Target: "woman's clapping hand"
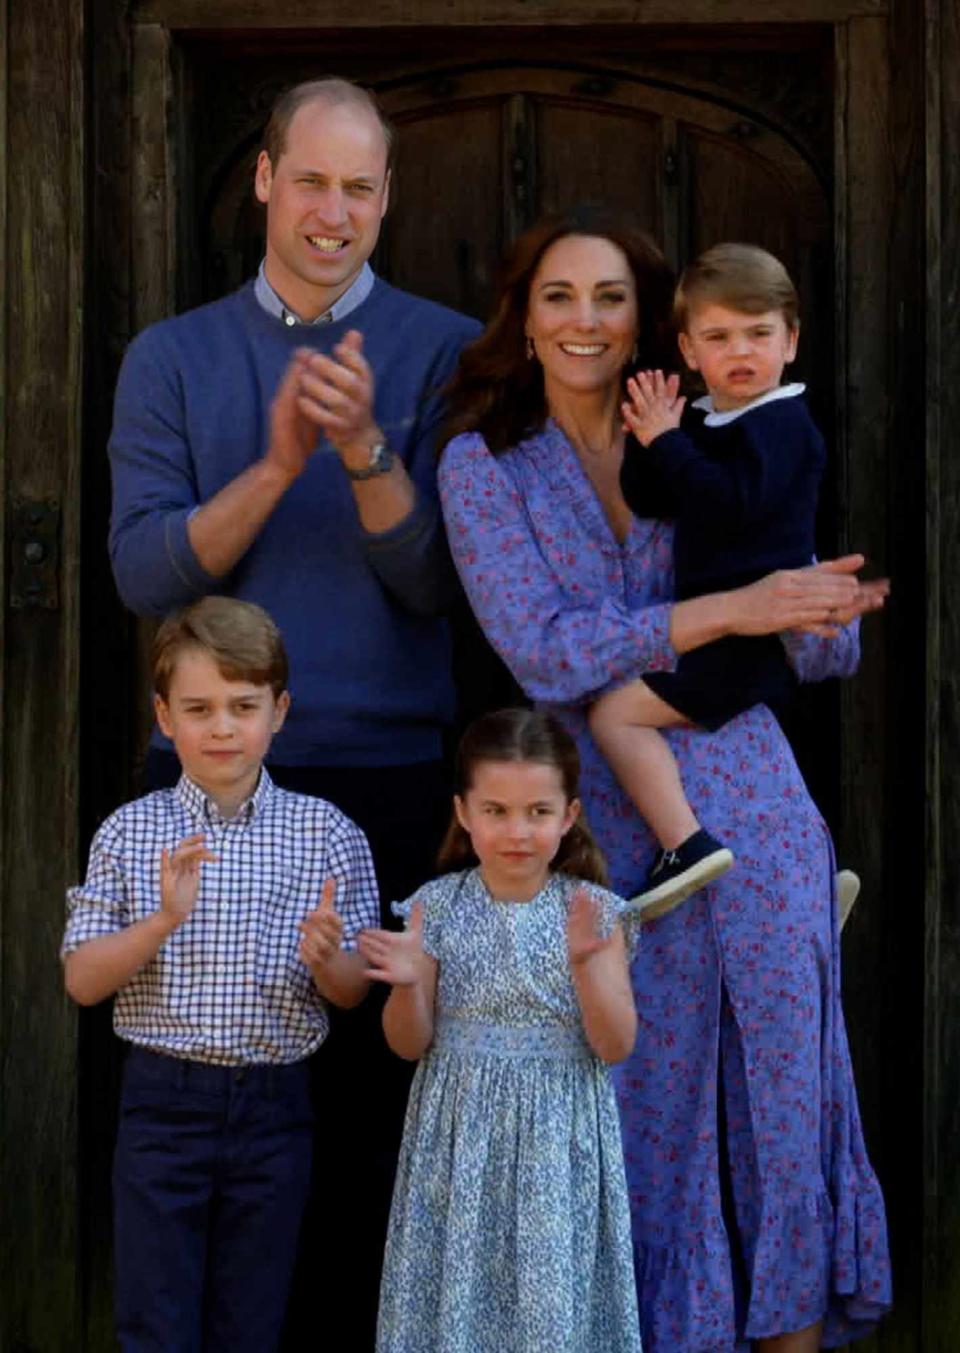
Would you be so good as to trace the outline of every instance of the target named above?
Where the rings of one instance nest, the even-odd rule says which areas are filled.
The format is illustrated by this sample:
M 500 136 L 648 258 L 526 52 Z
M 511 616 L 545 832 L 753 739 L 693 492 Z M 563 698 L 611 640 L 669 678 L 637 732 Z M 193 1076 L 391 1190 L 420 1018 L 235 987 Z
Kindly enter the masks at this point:
M 882 608 L 890 590 L 889 579 L 880 579 L 863 582 L 856 576 L 865 563 L 863 555 L 853 554 L 804 568 L 778 570 L 753 583 L 725 594 L 729 615 L 729 632 L 742 635 L 757 635 L 793 630 L 801 630 L 827 637 L 835 635 L 839 628 L 859 616 Z

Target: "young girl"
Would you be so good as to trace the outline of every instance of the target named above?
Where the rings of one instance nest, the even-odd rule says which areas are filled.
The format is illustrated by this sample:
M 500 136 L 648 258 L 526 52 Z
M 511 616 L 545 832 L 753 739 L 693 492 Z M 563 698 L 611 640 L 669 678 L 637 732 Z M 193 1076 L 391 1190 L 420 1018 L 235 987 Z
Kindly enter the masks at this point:
M 636 1017 L 628 972 L 625 903 L 598 885 L 606 878 L 602 858 L 579 814 L 577 750 L 562 727 L 543 713 L 511 708 L 486 716 L 469 728 L 459 749 L 454 814 L 438 863 L 447 872 L 394 909 L 408 920 L 404 934 L 368 930 L 359 942 L 371 976 L 394 986 L 383 1015 L 387 1041 L 400 1056 L 421 1061 L 410 1094 L 387 1242 L 378 1330 L 377 1353 L 536 1353 L 639 1353 L 640 1344 L 620 1131 L 607 1065 L 627 1057 L 636 1037 Z

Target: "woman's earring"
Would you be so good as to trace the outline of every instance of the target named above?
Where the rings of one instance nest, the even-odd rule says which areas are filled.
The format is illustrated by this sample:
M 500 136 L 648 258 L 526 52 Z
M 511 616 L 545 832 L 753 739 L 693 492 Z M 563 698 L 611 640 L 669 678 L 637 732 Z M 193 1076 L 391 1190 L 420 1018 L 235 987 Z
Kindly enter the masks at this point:
M 635 366 L 637 365 L 639 353 L 638 352 L 638 344 L 636 341 L 633 346 L 630 358 L 630 365 Z
M 535 356 L 535 350 L 532 338 L 528 335 L 526 338 L 526 356 L 528 360 L 533 360 Z

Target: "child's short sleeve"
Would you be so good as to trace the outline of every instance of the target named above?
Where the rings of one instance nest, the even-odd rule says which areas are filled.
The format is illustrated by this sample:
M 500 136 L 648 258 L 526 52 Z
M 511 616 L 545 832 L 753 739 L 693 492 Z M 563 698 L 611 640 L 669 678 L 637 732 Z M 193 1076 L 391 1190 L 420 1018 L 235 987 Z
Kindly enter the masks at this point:
M 422 943 L 424 952 L 435 959 L 439 959 L 443 923 L 449 901 L 461 876 L 453 875 L 431 881 L 420 888 L 408 899 L 393 903 L 391 909 L 393 914 L 404 919 L 405 928 L 409 928 L 411 914 L 414 906 L 419 903 L 422 910 Z
M 123 829 L 120 814 L 114 814 L 98 830 L 91 845 L 86 877 L 83 884 L 70 888 L 67 893 L 67 921 L 60 953 L 62 959 L 90 940 L 121 931 L 131 922 L 123 859 Z
M 330 875 L 337 880 L 337 892 L 334 904 L 343 924 L 341 950 L 355 952 L 357 938 L 363 929 L 378 927 L 380 923 L 378 887 L 369 844 L 363 832 L 348 818 L 338 812 L 329 833 L 328 850 L 328 866 Z

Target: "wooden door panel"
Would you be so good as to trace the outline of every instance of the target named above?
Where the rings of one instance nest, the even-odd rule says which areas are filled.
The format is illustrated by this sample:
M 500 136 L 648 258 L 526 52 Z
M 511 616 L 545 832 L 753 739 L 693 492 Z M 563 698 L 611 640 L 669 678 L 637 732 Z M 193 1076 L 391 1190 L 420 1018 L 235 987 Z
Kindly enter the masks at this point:
M 766 248 L 783 261 L 793 277 L 798 275 L 800 260 L 799 204 L 795 187 L 788 176 L 780 174 L 773 164 L 735 144 L 725 143 L 721 138 L 693 129 L 687 129 L 684 139 L 691 188 L 689 248 L 692 256 L 722 240 L 751 242 Z
M 682 136 L 689 195 L 688 253 L 691 257 L 720 241 L 741 241 L 765 248 L 782 260 L 798 288 L 804 331 L 793 375 L 811 381 L 814 373 L 827 378 L 828 385 L 818 393 L 824 406 L 830 407 L 832 375 L 816 357 L 831 359 L 832 342 L 829 300 L 816 285 L 811 264 L 811 252 L 828 237 L 823 203 L 811 194 L 809 185 L 799 180 L 781 164 L 753 151 L 750 146 L 728 141 L 702 129 L 685 127 Z
M 623 109 L 537 99 L 535 120 L 538 157 L 539 209 L 544 212 L 556 212 L 582 201 L 600 201 L 625 211 L 655 237 L 662 237 L 663 217 L 660 186 L 662 177 L 661 120 L 655 114 Z
M 502 108 L 498 100 L 455 109 L 429 109 L 424 117 L 399 120 L 399 140 L 393 199 L 375 261 L 379 271 L 395 284 L 471 314 L 485 317 L 493 285 L 493 276 L 502 248 L 501 210 L 502 188 Z

